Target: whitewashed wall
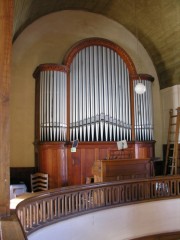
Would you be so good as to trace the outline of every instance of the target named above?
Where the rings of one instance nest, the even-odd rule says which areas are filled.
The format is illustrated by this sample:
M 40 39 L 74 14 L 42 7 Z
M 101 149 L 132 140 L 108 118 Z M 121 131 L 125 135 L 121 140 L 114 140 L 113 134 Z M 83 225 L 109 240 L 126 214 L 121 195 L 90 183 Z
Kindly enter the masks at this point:
M 48 240 L 85 240 L 103 240 L 124 240 L 151 235 L 162 233 L 166 233 L 176 231 L 180 231 L 180 199 L 175 199 L 171 200 L 166 200 L 144 203 L 131 205 L 97 212 L 85 215 L 54 224 L 47 227 L 39 230 L 31 234 L 28 238 L 28 240 L 41 240 L 39 239 Z

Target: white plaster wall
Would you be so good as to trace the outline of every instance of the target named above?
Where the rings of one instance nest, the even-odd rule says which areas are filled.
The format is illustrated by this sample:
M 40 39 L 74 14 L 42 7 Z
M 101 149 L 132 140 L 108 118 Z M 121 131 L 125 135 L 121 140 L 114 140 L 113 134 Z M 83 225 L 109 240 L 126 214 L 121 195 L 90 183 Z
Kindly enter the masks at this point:
M 154 118 L 154 123 L 156 146 L 156 154 L 158 157 L 161 153 L 162 135 L 162 126 L 160 94 L 158 78 L 153 64 L 149 56 L 140 43 L 137 45 L 137 41 L 134 35 L 133 35 L 122 26 L 116 22 L 101 15 L 88 12 L 67 10 L 50 14 L 39 19 L 26 28 L 16 40 L 13 45 L 12 72 L 11 94 L 10 103 L 11 129 L 10 141 L 11 147 L 11 153 L 10 157 L 11 167 L 24 166 L 34 166 L 34 148 L 33 144 L 34 138 L 34 111 L 35 89 L 35 81 L 32 76 L 35 69 L 39 64 L 46 63 L 62 63 L 63 58 L 70 47 L 80 40 L 91 37 L 99 37 L 108 39 L 114 42 L 123 48 L 131 57 L 139 73 L 146 73 L 154 76 L 155 80 L 153 84 Z
M 78 217 L 51 225 L 45 228 L 39 230 L 31 234 L 28 238 L 28 240 L 40 240 L 38 239 L 49 240 L 51 239 L 56 240 L 85 240 L 124 240 L 156 234 L 176 231 L 180 231 L 180 199 L 176 199 L 172 200 L 165 200 L 145 203 L 137 204 L 121 207 L 110 209 L 103 211 L 96 212 Z
M 163 143 L 166 144 L 167 142 L 168 131 L 169 121 L 169 113 L 170 109 L 173 109 L 173 115 L 176 115 L 177 113 L 176 109 L 178 108 L 176 107 L 180 107 L 180 85 L 176 85 L 172 87 L 171 87 L 161 90 L 162 108 L 163 126 Z M 180 141 L 180 135 L 179 137 L 179 143 Z

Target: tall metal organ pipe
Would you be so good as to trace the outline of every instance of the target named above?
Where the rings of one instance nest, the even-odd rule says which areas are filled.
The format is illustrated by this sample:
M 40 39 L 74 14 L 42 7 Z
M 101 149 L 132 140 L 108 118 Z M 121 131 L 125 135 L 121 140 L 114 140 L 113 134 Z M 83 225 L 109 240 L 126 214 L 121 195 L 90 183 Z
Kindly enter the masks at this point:
M 83 49 L 77 53 L 72 62 L 70 68 L 70 94 L 71 98 L 70 107 L 70 141 L 77 139 L 81 141 L 116 141 L 124 139 L 131 140 L 131 123 L 130 100 L 130 84 L 128 68 L 120 56 L 114 51 L 103 46 L 91 46 Z
M 65 66 L 53 64 L 43 64 L 38 67 L 34 73 L 35 78 L 39 85 L 39 126 L 39 135 L 40 141 L 66 141 L 67 131 L 67 74 L 67 70 Z
M 43 141 L 66 141 L 67 139 L 71 141 L 78 139 L 80 141 L 119 141 L 125 139 L 128 141 L 134 140 L 141 141 L 149 141 L 154 139 L 153 132 L 152 86 L 152 77 L 145 74 L 139 79 L 130 78 L 128 67 L 124 61 L 117 52 L 107 47 L 99 45 L 91 45 L 80 50 L 74 55 L 69 68 L 63 65 L 51 64 L 43 64 L 38 67 L 33 74 L 37 82 L 36 102 L 38 106 L 38 115 L 36 122 L 38 133 L 36 139 Z M 133 91 L 134 100 L 131 97 L 132 91 L 130 91 L 130 87 L 134 89 L 138 82 L 144 83 L 146 89 L 146 93 L 140 95 Z M 67 92 L 67 76 L 69 76 L 70 90 L 70 92 Z M 132 130 L 133 126 L 133 136 L 135 131 L 135 139 L 131 137 Z M 132 103 L 133 107 L 134 116 L 131 115 Z M 67 125 L 70 135 L 67 137 Z M 70 122 L 67 123 L 67 116 Z
M 147 79 L 143 79 L 134 80 L 133 82 L 134 88 L 138 83 L 142 83 L 146 88 L 146 90 L 143 94 L 139 94 L 134 91 L 134 107 L 135 129 L 135 140 L 142 141 L 146 141 L 155 139 L 154 138 L 153 130 L 154 128 L 153 123 L 152 96 L 152 82 L 148 79 Z

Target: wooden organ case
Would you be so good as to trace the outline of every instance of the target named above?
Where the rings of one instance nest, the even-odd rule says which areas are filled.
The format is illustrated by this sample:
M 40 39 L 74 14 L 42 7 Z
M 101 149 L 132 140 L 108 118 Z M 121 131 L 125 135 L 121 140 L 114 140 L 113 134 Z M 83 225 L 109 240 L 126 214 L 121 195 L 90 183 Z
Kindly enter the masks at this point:
M 128 147 L 132 148 L 134 153 L 134 160 L 154 157 L 154 146 L 155 142 L 153 138 L 152 97 L 151 87 L 153 79 L 150 75 L 144 74 L 137 74 L 135 67 L 130 57 L 124 50 L 114 43 L 105 39 L 94 38 L 83 40 L 79 42 L 70 49 L 63 62 L 63 65 L 55 64 L 42 64 L 37 67 L 33 75 L 36 81 L 35 118 L 35 158 L 36 166 L 38 170 L 49 174 L 49 187 L 54 188 L 68 185 L 81 184 L 85 183 L 87 177 L 92 176 L 93 167 L 96 160 L 106 158 L 109 150 L 118 148 L 116 142 L 121 140 L 126 139 L 128 143 Z M 146 88 L 146 92 L 142 95 L 134 93 L 134 88 L 137 83 L 143 83 Z M 79 145 L 75 152 L 71 152 L 72 141 L 79 139 Z

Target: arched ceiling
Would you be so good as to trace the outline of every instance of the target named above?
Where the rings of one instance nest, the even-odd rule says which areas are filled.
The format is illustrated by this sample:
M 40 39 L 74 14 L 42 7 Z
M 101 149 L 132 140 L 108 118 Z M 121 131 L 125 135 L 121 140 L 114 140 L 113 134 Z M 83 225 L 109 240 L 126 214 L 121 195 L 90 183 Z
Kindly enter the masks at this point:
M 155 66 L 159 79 L 161 89 L 175 85 L 180 83 L 180 0 L 40 0 L 14 0 L 14 18 L 13 41 L 17 38 L 20 33 L 30 24 L 34 21 L 43 16 L 53 12 L 65 10 L 83 10 L 103 15 L 121 24 L 136 36 L 142 44 L 149 54 Z

